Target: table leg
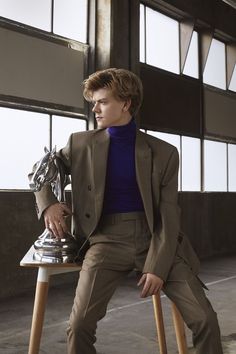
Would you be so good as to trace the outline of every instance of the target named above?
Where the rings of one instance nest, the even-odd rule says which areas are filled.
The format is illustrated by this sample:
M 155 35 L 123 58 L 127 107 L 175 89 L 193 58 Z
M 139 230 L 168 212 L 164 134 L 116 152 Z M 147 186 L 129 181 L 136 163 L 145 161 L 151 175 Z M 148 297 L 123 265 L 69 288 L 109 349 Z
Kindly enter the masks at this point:
M 30 336 L 29 350 L 28 354 L 38 354 L 39 352 L 44 318 L 45 309 L 46 305 L 49 283 L 50 271 L 45 267 L 39 267 L 38 274 L 36 289 L 32 321 Z
M 157 330 L 159 344 L 160 354 L 167 354 L 167 349 L 166 342 L 164 325 L 162 309 L 160 296 L 160 292 L 157 294 L 152 296 L 153 303 L 154 307 L 154 312 Z
M 179 311 L 176 306 L 173 302 L 171 302 L 172 308 L 172 315 L 175 329 L 177 345 L 178 346 L 179 354 L 187 354 L 188 352 L 187 344 L 186 339 L 185 333 L 184 322 L 182 317 Z

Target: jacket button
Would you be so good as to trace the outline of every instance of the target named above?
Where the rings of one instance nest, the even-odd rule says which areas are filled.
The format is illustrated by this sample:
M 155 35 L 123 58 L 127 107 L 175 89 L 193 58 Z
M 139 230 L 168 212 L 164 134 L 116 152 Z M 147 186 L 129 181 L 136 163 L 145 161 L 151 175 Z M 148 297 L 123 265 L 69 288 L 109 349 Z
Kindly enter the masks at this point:
M 88 218 L 90 218 L 90 214 L 88 213 L 87 213 L 84 215 Z

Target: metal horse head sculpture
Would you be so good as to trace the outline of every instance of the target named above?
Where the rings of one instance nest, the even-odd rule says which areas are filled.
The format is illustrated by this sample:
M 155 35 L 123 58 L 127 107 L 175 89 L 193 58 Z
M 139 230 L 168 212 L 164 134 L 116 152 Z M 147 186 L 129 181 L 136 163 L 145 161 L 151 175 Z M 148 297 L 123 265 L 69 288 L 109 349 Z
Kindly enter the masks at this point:
M 70 179 L 64 172 L 60 161 L 56 154 L 56 147 L 51 152 L 45 146 L 44 150 L 45 154 L 35 165 L 33 174 L 30 181 L 30 188 L 35 192 L 40 191 L 45 184 L 50 184 L 53 192 L 59 202 L 65 202 L 65 187 L 70 183 Z M 77 251 L 77 244 L 74 238 L 70 233 L 66 234 L 64 238 L 57 238 L 50 229 L 46 229 L 37 239 L 34 244 L 35 251 L 34 256 L 35 260 L 47 263 L 66 263 L 74 261 Z

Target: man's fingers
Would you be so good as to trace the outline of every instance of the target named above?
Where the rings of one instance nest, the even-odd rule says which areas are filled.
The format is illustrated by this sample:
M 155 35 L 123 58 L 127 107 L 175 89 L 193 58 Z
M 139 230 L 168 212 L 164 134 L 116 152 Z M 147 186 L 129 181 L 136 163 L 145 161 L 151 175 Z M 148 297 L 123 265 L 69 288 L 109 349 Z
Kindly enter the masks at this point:
M 142 285 L 145 281 L 146 279 L 146 274 L 143 274 L 139 281 L 137 285 L 138 286 Z
M 59 238 L 63 238 L 65 233 L 66 233 L 63 228 L 61 223 L 57 221 L 55 222 L 50 222 L 49 225 L 48 229 L 53 233 L 53 235 Z
M 148 296 L 150 291 L 150 284 L 146 282 L 143 288 L 141 293 L 141 297 L 143 298 Z
M 48 229 L 52 232 L 54 236 L 61 238 L 63 238 L 65 234 L 69 232 L 68 227 L 65 220 L 67 216 L 71 215 L 71 211 L 69 207 L 66 204 L 62 203 L 55 203 L 47 208 L 44 213 L 45 224 Z
M 138 285 L 140 285 L 144 283 L 143 288 L 140 295 L 142 298 L 145 297 L 154 295 L 159 291 L 161 290 L 163 283 L 162 279 L 155 275 L 150 273 L 145 274 L 145 277 L 142 276 Z
M 61 206 L 64 213 L 64 214 L 68 215 L 72 215 L 72 212 L 70 208 L 64 203 L 60 203 L 60 207 Z

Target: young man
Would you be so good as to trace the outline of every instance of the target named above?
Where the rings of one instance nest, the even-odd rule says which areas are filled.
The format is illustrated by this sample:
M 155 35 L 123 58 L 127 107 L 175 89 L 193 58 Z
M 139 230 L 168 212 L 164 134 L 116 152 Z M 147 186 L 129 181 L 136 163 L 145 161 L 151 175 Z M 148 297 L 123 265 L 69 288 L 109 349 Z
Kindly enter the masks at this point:
M 177 187 L 179 163 L 177 149 L 169 144 L 137 130 L 134 118 L 139 110 L 142 100 L 142 85 L 139 78 L 131 72 L 123 69 L 109 69 L 93 73 L 84 83 L 84 97 L 92 103 L 98 127 L 96 130 L 72 134 L 66 147 L 58 152 L 66 173 L 71 175 L 72 183 L 72 196 L 73 234 L 78 238 L 82 236 L 89 237 L 90 247 L 85 255 L 75 297 L 68 330 L 68 354 L 96 354 L 94 345 L 97 322 L 105 315 L 108 303 L 121 279 L 135 268 L 142 273 L 138 284 L 141 288 L 141 297 L 151 296 L 162 289 L 171 300 L 175 302 L 187 324 L 193 333 L 193 342 L 196 354 L 222 354 L 219 329 L 216 315 L 207 299 L 197 276 L 199 262 L 188 240 L 180 230 L 180 224 Z M 72 212 L 67 205 L 58 203 L 48 185 L 35 194 L 39 210 L 39 216 L 43 214 L 46 226 L 59 238 L 68 230 L 63 216 Z

